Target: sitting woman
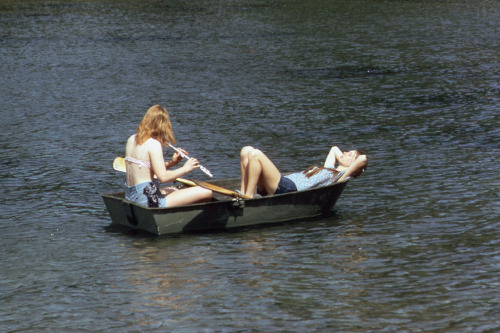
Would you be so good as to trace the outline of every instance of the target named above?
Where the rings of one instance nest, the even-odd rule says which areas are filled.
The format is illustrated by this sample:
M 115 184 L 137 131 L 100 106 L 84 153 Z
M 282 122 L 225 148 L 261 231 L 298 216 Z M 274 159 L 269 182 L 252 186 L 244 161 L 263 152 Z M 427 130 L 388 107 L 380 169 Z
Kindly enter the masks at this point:
M 125 198 L 144 206 L 153 207 L 168 207 L 208 201 L 212 198 L 212 191 L 199 187 L 194 187 L 182 189 L 168 188 L 159 188 L 159 183 L 171 182 L 198 167 L 200 162 L 190 157 L 183 166 L 174 170 L 169 170 L 181 161 L 182 157 L 176 151 L 170 161 L 164 162 L 163 149 L 168 143 L 175 144 L 175 139 L 167 110 L 157 104 L 149 109 L 136 130 L 136 134 L 129 137 L 126 146 L 126 187 Z M 157 180 L 153 178 L 156 174 Z
M 267 156 L 262 151 L 246 145 L 240 152 L 241 182 L 241 186 L 240 190 L 242 194 L 252 197 L 257 189 L 257 193 L 264 196 L 271 194 L 281 194 L 295 191 L 299 191 L 320 186 L 324 186 L 334 182 L 343 180 L 349 177 L 357 177 L 367 168 L 367 158 L 357 150 L 342 152 L 336 146 L 331 148 L 330 152 L 323 166 L 311 166 L 305 171 L 283 176 Z

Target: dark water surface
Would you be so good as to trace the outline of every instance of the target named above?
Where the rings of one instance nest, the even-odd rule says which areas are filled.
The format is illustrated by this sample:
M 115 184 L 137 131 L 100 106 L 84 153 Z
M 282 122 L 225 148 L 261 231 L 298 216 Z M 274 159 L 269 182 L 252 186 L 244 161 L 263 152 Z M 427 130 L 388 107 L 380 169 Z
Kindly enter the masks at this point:
M 492 332 L 500 330 L 500 219 L 498 157 L 500 151 L 499 100 L 499 36 L 500 6 L 498 1 L 264 1 L 0 0 L 0 176 L 2 195 L 0 202 L 0 332 L 59 331 L 291 332 Z M 331 145 L 363 149 L 369 154 L 369 168 L 362 177 L 349 183 L 336 207 L 336 215 L 325 219 L 228 232 L 168 237 L 148 237 L 109 230 L 110 219 L 99 194 L 119 189 L 125 178 L 111 169 L 112 158 L 123 154 L 125 142 L 151 104 L 167 105 L 179 143 L 220 178 L 239 176 L 238 150 L 249 143 L 264 150 L 282 170 L 297 170 L 323 160 Z

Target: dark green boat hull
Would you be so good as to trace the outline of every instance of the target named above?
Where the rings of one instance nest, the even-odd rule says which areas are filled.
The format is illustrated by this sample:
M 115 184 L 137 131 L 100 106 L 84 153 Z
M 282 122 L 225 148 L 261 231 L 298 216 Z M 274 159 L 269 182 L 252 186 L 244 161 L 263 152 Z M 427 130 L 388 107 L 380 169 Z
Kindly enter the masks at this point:
M 124 192 L 117 192 L 102 195 L 104 201 L 112 221 L 112 225 L 119 225 L 157 235 L 215 230 L 219 230 L 264 224 L 279 223 L 321 216 L 330 213 L 346 185 L 348 181 L 344 181 L 330 185 L 309 190 L 245 200 L 233 200 L 232 198 L 214 194 L 214 200 L 210 202 L 169 208 L 147 208 L 124 199 Z M 216 185 L 228 188 L 235 188 L 239 183 L 237 179 L 230 179 L 210 182 Z

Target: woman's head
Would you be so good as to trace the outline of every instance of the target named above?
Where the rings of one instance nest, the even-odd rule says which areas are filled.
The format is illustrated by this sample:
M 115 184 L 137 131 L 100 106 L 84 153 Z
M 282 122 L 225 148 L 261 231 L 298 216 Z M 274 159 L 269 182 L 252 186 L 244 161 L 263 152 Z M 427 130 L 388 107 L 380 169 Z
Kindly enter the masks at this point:
M 169 143 L 175 144 L 176 143 L 174 134 L 173 134 L 168 112 L 165 108 L 159 105 L 155 105 L 149 108 L 136 130 L 137 132 L 136 143 L 140 145 L 150 138 L 158 140 L 163 146 Z
M 350 150 L 352 151 L 343 152 L 343 153 L 339 160 L 339 164 L 340 164 L 346 167 L 350 167 L 355 161 L 359 159 L 357 163 L 356 169 L 352 170 L 351 177 L 355 178 L 361 175 L 363 172 L 367 167 L 367 160 L 366 155 L 364 155 L 361 151 L 357 150 Z
M 357 151 L 358 155 L 356 157 L 353 161 L 353 162 L 356 161 L 357 165 L 355 171 L 354 169 L 351 175 L 351 176 L 355 178 L 361 175 L 367 168 L 367 159 L 366 155 L 361 152 L 358 149 Z
M 350 166 L 357 160 L 355 168 L 350 168 L 351 170 L 349 176 L 355 178 L 361 175 L 367 167 L 367 157 L 359 150 L 345 151 L 339 159 L 339 164 L 349 169 Z M 320 166 L 313 165 L 307 169 L 303 172 L 308 178 L 315 175 L 320 171 L 324 169 L 337 173 L 338 171 L 335 169 L 327 168 Z
M 349 167 L 361 154 L 362 153 L 358 150 L 350 150 L 352 151 L 347 151 L 343 152 L 341 157 L 339 159 L 339 164 L 345 167 Z

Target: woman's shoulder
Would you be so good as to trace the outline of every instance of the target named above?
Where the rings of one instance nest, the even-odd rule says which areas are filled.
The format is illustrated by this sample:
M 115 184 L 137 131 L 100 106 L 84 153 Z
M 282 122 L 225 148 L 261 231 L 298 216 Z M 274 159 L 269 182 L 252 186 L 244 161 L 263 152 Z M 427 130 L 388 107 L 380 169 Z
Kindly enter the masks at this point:
M 129 137 L 127 141 L 127 146 L 131 149 L 137 147 L 137 148 L 142 147 L 144 147 L 149 150 L 150 149 L 162 149 L 162 147 L 161 143 L 157 140 L 153 138 L 150 138 L 141 144 L 138 145 L 136 139 L 137 135 L 135 134 Z
M 126 147 L 127 152 L 135 147 L 136 143 L 135 142 L 135 135 L 131 135 L 127 140 Z
M 150 138 L 146 140 L 144 144 L 148 146 L 149 147 L 153 148 L 157 148 L 162 149 L 162 147 L 161 143 L 157 140 L 153 138 Z
M 127 140 L 127 143 L 134 142 L 136 137 L 136 134 L 133 134 L 132 136 L 131 134 Z

